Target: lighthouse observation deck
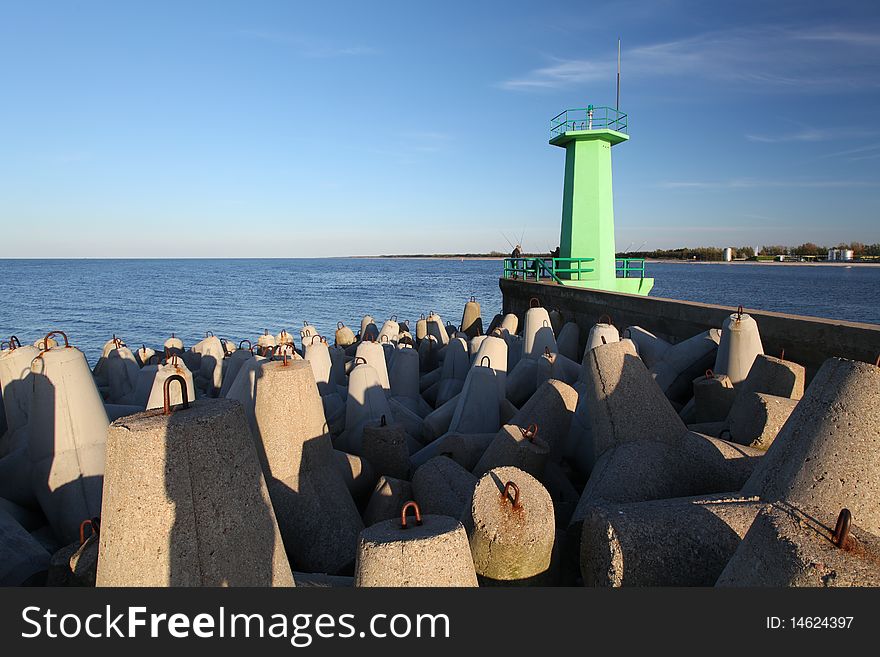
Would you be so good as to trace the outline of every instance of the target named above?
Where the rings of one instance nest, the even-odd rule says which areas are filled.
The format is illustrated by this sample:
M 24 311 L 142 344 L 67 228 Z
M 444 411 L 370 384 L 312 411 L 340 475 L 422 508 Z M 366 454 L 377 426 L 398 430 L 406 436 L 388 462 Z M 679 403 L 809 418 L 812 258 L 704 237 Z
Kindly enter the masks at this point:
M 567 109 L 550 120 L 550 134 L 551 140 L 571 131 L 606 130 L 610 130 L 627 135 L 628 123 L 627 114 L 610 107 L 589 105 L 585 108 Z

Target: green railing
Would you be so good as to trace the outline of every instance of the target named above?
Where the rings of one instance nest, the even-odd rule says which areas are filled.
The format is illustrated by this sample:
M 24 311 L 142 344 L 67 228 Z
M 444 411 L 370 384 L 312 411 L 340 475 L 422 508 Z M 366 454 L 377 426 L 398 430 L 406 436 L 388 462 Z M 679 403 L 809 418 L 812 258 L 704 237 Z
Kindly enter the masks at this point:
M 628 125 L 627 115 L 613 108 L 602 106 L 589 106 L 585 108 L 567 109 L 551 119 L 550 124 L 551 139 L 561 135 L 568 131 L 608 129 L 623 133 L 627 133 Z
M 616 276 L 619 278 L 645 278 L 645 259 L 639 258 L 616 258 Z M 637 274 L 632 276 L 629 274 Z
M 594 272 L 594 268 L 590 266 L 584 266 L 595 262 L 595 258 L 556 258 L 520 257 L 518 258 L 505 258 L 504 263 L 504 278 L 540 281 L 548 279 L 562 284 L 566 281 L 588 280 L 585 275 Z M 645 278 L 645 260 L 637 258 L 616 258 L 616 276 L 620 278 Z
M 583 265 L 594 262 L 594 258 L 549 258 L 521 257 L 504 259 L 504 278 L 508 278 L 539 281 L 543 278 L 552 280 L 558 283 L 564 283 L 558 274 L 566 274 L 565 278 L 569 280 L 582 280 L 582 275 L 594 272 L 593 268 Z

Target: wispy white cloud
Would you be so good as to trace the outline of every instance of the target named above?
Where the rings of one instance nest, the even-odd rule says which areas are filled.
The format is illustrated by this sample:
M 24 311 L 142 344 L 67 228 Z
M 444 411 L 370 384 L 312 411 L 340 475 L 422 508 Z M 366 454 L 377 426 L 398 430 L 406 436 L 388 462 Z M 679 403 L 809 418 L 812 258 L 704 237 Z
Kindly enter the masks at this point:
M 760 86 L 782 91 L 838 90 L 880 86 L 880 36 L 872 32 L 767 27 L 763 28 L 742 28 L 710 32 L 680 39 L 638 46 L 623 51 L 624 74 L 631 77 L 676 77 L 697 76 L 722 83 Z M 514 91 L 537 91 L 613 79 L 616 63 L 610 52 L 608 57 L 590 58 L 550 58 L 546 64 L 524 74 L 503 81 L 497 86 Z
M 377 52 L 375 48 L 362 45 L 342 45 L 319 39 L 293 34 L 268 30 L 254 30 L 248 29 L 237 32 L 241 37 L 289 46 L 295 48 L 302 55 L 309 58 L 351 57 L 375 54 Z
M 811 188 L 815 189 L 826 188 L 873 188 L 880 187 L 880 180 L 858 180 L 838 179 L 804 180 L 765 179 L 757 178 L 738 178 L 734 179 L 711 181 L 666 181 L 658 183 L 659 187 L 667 189 L 694 190 L 752 189 L 757 188 Z
M 746 138 L 750 141 L 762 143 L 806 142 L 812 142 L 823 141 L 832 138 L 833 133 L 829 131 L 812 128 L 805 128 L 796 132 L 765 135 L 755 134 L 747 134 Z
M 858 147 L 827 153 L 819 156 L 819 159 L 834 158 L 843 158 L 851 160 L 872 159 L 880 155 L 880 143 L 874 143 Z

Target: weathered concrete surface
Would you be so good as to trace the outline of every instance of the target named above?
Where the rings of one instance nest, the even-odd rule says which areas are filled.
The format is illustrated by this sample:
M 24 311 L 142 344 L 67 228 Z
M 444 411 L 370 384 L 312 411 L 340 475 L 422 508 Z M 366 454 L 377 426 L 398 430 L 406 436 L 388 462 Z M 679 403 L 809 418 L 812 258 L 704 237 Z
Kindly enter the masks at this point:
M 848 508 L 862 529 L 880 535 L 880 507 L 877 503 L 880 485 L 880 406 L 876 401 L 880 386 L 880 368 L 864 363 L 833 358 L 824 364 L 756 470 L 742 489 L 745 495 L 757 495 L 769 502 L 784 500 L 801 508 L 817 508 L 828 514 L 838 513 L 841 508 Z
M 248 417 L 285 547 L 294 566 L 302 571 L 336 573 L 353 564 L 357 537 L 362 527 L 362 521 L 339 467 L 325 422 L 323 407 L 308 360 L 288 360 L 286 365 L 281 361 L 263 361 L 253 379 L 253 390 L 242 395 L 245 413 Z M 353 371 L 371 368 L 361 364 Z
M 693 382 L 696 377 L 705 374 L 706 370 L 712 368 L 716 360 L 716 353 L 721 334 L 717 329 L 712 329 L 691 337 L 667 348 L 660 359 L 654 364 L 650 370 L 657 384 L 668 398 L 681 404 L 685 403 L 693 396 Z
M 79 527 L 82 520 L 100 515 L 106 439 L 109 420 L 83 353 L 72 347 L 57 347 L 43 353 L 31 364 L 33 387 L 28 428 L 29 435 L 28 452 L 31 463 L 31 480 L 32 488 L 57 537 L 66 545 L 79 537 Z
M 585 396 L 587 404 L 595 457 L 599 457 L 608 449 L 629 441 L 648 439 L 675 445 L 687 429 L 637 354 L 634 344 L 627 339 L 619 342 L 598 346 L 585 355 Z
M 411 482 L 387 476 L 381 476 L 375 486 L 363 515 L 364 525 L 368 527 L 378 522 L 395 518 L 399 518 L 401 509 L 405 503 L 414 498 Z
M 418 468 L 433 457 L 442 455 L 447 456 L 458 463 L 467 470 L 473 470 L 483 453 L 495 437 L 496 433 L 465 434 L 459 433 L 446 433 L 413 454 L 409 460 L 413 469 Z
M 462 522 L 469 538 L 471 552 L 477 574 L 496 580 L 523 580 L 544 573 L 550 566 L 555 536 L 554 510 L 550 495 L 537 479 L 515 467 L 499 467 L 484 474 L 476 486 L 470 506 L 463 513 Z M 508 482 L 512 482 L 516 488 L 504 489 Z
M 217 586 L 226 585 L 293 586 L 293 580 L 266 485 L 241 406 L 232 400 L 198 401 L 167 416 L 156 409 L 118 420 L 109 427 L 97 579 L 98 586 Z
M 766 506 L 758 515 L 742 542 L 718 579 L 716 586 L 765 587 L 880 587 L 880 538 L 856 525 L 859 517 L 855 517 L 847 540 L 842 549 L 834 545 L 831 540 L 837 517 L 812 509 L 806 512 L 784 503 Z
M 593 505 L 583 523 L 580 556 L 581 572 L 585 586 L 712 586 L 734 553 L 763 505 L 755 498 L 741 498 L 726 496 L 712 496 L 657 500 L 623 505 L 607 504 Z
M 386 475 L 400 479 L 408 479 L 410 466 L 410 455 L 407 440 L 407 435 L 402 425 L 398 423 L 383 423 L 380 419 L 379 423 L 373 422 L 365 424 L 363 431 L 363 455 L 371 464 L 377 475 Z
M 538 479 L 542 477 L 546 463 L 550 455 L 550 447 L 540 434 L 540 429 L 533 434 L 527 427 L 514 424 L 509 424 L 502 427 L 487 448 L 473 469 L 473 475 L 481 477 L 493 469 L 508 466 L 514 467 Z
M 334 448 L 333 452 L 335 468 L 340 475 L 353 499 L 357 504 L 361 504 L 370 494 L 377 480 L 377 476 L 372 465 L 366 458 L 343 451 Z
M 92 587 L 96 586 L 97 566 L 99 547 L 99 537 L 92 534 L 81 544 L 77 541 L 63 548 L 52 555 L 49 566 L 47 581 L 47 586 L 63 586 Z
M 39 354 L 39 350 L 29 344 L 15 349 L 5 349 L 0 352 L 0 396 L 6 413 L 7 430 L 11 434 L 27 425 L 33 387 L 30 365 L 34 358 Z
M 708 372 L 705 376 L 694 379 L 693 383 L 694 405 L 694 423 L 723 422 L 727 417 L 738 393 L 727 375 L 720 375 L 716 374 L 711 376 Z
M 470 501 L 477 482 L 477 477 L 446 456 L 436 456 L 414 471 L 412 479 L 413 493 L 423 512 L 459 518 Z
M 764 352 L 759 330 L 756 321 L 746 313 L 737 312 L 728 316 L 722 325 L 722 333 L 714 368 L 715 372 L 728 375 L 734 385 L 741 383 L 746 377 L 753 364 L 756 357 Z
M 306 573 L 296 571 L 293 573 L 297 588 L 345 588 L 354 586 L 354 582 L 353 577 L 347 576 L 329 575 L 322 573 Z
M 740 394 L 752 392 L 761 393 L 798 400 L 803 397 L 805 386 L 805 367 L 794 362 L 760 354 L 756 358 L 746 378 L 737 388 Z
M 530 398 L 508 422 L 525 428 L 533 424 L 538 427 L 540 438 L 549 445 L 554 458 L 558 460 L 562 457 L 570 429 L 573 415 L 578 402 L 578 393 L 573 387 L 561 381 L 552 379 L 541 384 Z
M 730 432 L 729 441 L 764 450 L 768 449 L 798 404 L 797 400 L 760 393 L 739 393 L 731 410 L 725 428 Z
M 405 529 L 401 527 L 400 518 L 380 522 L 364 530 L 359 540 L 354 580 L 356 587 L 462 587 L 477 586 L 477 580 L 466 533 L 458 520 L 444 515 L 423 514 L 419 525 L 411 516 Z
M 523 316 L 532 297 L 538 298 L 544 307 L 559 307 L 569 321 L 575 321 L 581 328 L 581 340 L 585 343 L 586 333 L 598 315 L 609 313 L 620 326 L 639 326 L 668 341 L 676 342 L 704 331 L 722 326 L 723 320 L 738 309 L 731 307 L 563 286 L 552 283 L 537 283 L 529 281 L 500 279 L 499 283 L 503 296 L 504 312 Z M 880 352 L 880 325 L 810 317 L 748 309 L 748 313 L 758 322 L 765 353 L 778 354 L 784 349 L 786 358 L 805 366 L 807 383 L 827 358 L 838 357 L 873 363 Z
M 43 572 L 48 570 L 50 555 L 14 518 L 2 509 L 0 509 L 0 586 L 18 586 Z
M 448 428 L 449 432 L 470 433 L 484 433 L 497 431 L 501 425 L 499 407 L 500 401 L 495 370 L 490 367 L 476 365 L 469 370 L 461 393 L 457 397 L 457 402 L 454 413 Z

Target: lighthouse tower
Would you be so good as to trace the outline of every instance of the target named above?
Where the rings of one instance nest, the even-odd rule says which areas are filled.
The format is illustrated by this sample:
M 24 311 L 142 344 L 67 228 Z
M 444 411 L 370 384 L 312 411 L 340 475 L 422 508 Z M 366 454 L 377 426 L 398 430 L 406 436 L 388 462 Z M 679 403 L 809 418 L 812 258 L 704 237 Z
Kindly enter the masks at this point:
M 555 263 L 558 275 L 564 284 L 601 290 L 647 295 L 653 286 L 653 279 L 644 277 L 644 259 L 617 259 L 615 247 L 611 159 L 611 147 L 629 140 L 626 115 L 613 108 L 589 106 L 585 108 L 565 110 L 551 120 L 551 145 L 562 147 L 566 150 L 559 260 Z

